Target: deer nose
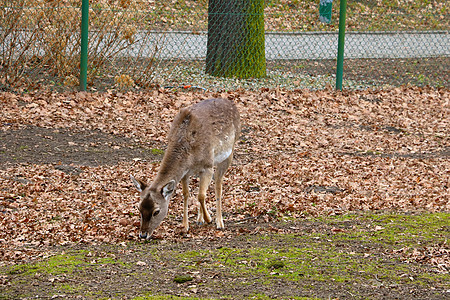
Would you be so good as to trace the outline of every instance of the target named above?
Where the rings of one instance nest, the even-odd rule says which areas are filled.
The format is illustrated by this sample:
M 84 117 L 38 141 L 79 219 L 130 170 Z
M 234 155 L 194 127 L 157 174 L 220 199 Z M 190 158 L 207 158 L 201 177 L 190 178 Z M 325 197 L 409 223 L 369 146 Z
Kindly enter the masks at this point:
M 142 231 L 139 235 L 140 238 L 145 239 L 147 238 L 147 232 L 142 233 Z

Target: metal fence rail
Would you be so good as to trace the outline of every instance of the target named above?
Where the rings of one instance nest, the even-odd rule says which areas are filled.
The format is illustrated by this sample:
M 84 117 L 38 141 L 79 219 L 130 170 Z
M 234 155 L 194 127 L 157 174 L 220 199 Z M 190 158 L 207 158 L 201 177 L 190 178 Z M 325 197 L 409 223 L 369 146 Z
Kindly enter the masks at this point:
M 319 1 L 295 1 L 269 0 L 264 2 L 265 38 L 265 58 L 267 62 L 267 79 L 223 79 L 209 76 L 205 72 L 205 62 L 207 55 L 208 25 L 208 1 L 138 1 L 134 0 L 110 1 L 110 6 L 91 0 L 89 31 L 87 80 L 89 88 L 101 89 L 118 88 L 144 88 L 159 86 L 199 85 L 207 89 L 258 88 L 260 83 L 266 86 L 274 85 L 289 88 L 321 88 L 333 83 L 338 39 L 337 25 L 339 1 L 332 2 L 331 24 L 322 23 L 319 19 Z M 77 89 L 79 76 L 81 9 L 79 1 L 53 1 L 53 6 L 47 7 L 38 0 L 0 1 L 0 90 L 17 90 L 47 87 L 61 89 Z M 345 58 L 353 60 L 351 68 L 358 68 L 358 72 L 368 72 L 366 59 L 392 60 L 382 64 L 386 75 L 397 67 L 396 63 L 405 64 L 405 59 L 436 61 L 437 68 L 450 61 L 450 21 L 449 10 L 444 1 L 428 1 L 428 6 L 406 7 L 406 5 L 420 5 L 421 1 L 400 4 L 396 1 L 353 1 L 348 1 Z M 364 88 L 366 83 L 345 75 L 355 71 L 347 66 L 344 72 L 344 84 L 346 88 Z M 441 79 L 416 81 L 412 80 L 414 84 L 430 84 L 448 86 L 448 73 L 442 71 Z M 378 74 L 374 73 L 370 85 L 390 85 L 377 79 Z M 324 65 L 318 74 L 314 68 L 317 64 Z M 428 76 L 428 73 L 418 73 L 408 77 Z

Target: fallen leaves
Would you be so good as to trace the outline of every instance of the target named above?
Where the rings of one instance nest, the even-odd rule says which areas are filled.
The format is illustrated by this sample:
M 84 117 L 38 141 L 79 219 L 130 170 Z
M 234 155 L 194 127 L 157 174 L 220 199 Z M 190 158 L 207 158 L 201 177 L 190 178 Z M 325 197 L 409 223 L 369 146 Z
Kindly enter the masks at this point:
M 164 145 L 171 121 L 179 108 L 207 98 L 220 96 L 232 99 L 236 102 L 241 113 L 243 127 L 242 136 L 236 147 L 234 164 L 225 177 L 223 202 L 226 222 L 237 222 L 262 216 L 258 222 L 264 222 L 280 216 L 301 217 L 305 214 L 334 214 L 352 210 L 376 210 L 380 209 L 446 211 L 450 210 L 450 134 L 450 108 L 449 104 L 450 92 L 446 89 L 418 88 L 399 88 L 394 90 L 337 92 L 329 91 L 295 91 L 265 90 L 260 93 L 241 91 L 221 93 L 182 93 L 159 91 L 123 94 L 112 92 L 100 94 L 72 93 L 44 93 L 24 95 L 0 93 L 1 114 L 0 118 L 1 130 L 7 131 L 30 125 L 49 128 L 64 128 L 73 131 L 97 130 L 128 137 L 143 147 L 157 144 Z M 77 172 L 66 172 L 60 166 L 52 164 L 3 164 L 0 170 L 0 256 L 2 261 L 19 260 L 38 255 L 41 247 L 71 243 L 118 243 L 137 238 L 139 221 L 138 211 L 134 208 L 138 201 L 137 193 L 129 180 L 129 174 L 150 180 L 155 176 L 159 165 L 146 161 L 144 156 L 115 164 L 92 167 L 73 164 Z M 183 205 L 178 192 L 171 202 L 169 215 L 155 234 L 160 238 L 179 238 L 183 235 L 178 228 Z M 192 226 L 188 237 L 225 238 L 230 235 L 272 229 L 261 227 L 254 230 L 218 231 L 212 226 Z M 195 200 L 188 213 L 193 219 L 197 211 Z M 213 208 L 213 192 L 210 188 L 209 207 Z M 334 228 L 331 232 L 336 233 L 342 229 Z M 192 195 L 196 195 L 195 184 Z
M 434 267 L 434 271 L 438 273 L 447 274 L 450 272 L 450 250 L 446 242 L 443 243 L 425 247 L 419 248 L 410 249 L 409 247 L 402 248 L 398 250 L 394 250 L 394 254 L 395 252 L 403 262 L 404 261 L 411 263 L 414 262 L 418 263 L 422 263 L 430 265 Z

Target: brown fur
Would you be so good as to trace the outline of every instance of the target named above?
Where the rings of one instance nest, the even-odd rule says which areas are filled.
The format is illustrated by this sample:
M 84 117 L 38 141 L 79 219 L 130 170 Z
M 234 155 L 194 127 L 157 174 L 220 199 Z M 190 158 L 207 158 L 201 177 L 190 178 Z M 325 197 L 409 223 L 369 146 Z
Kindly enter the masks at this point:
M 240 120 L 239 113 L 233 102 L 225 99 L 209 99 L 198 103 L 190 107 L 181 109 L 172 124 L 168 137 L 168 145 L 159 170 L 156 177 L 150 186 L 133 178 L 133 182 L 141 192 L 140 210 L 141 214 L 141 237 L 148 237 L 160 223 L 167 213 L 168 202 L 177 183 L 182 182 L 184 201 L 183 223 L 185 231 L 188 231 L 189 226 L 187 218 L 187 213 L 189 192 L 188 185 L 190 175 L 200 175 L 199 199 L 200 207 L 197 221 L 201 223 L 206 222 L 211 222 L 211 218 L 205 206 L 206 191 L 212 178 L 215 166 L 216 216 L 216 224 L 219 229 L 224 227 L 222 218 L 221 207 L 222 179 L 232 160 L 235 143 L 239 137 L 240 131 Z M 149 213 L 147 207 L 151 207 L 153 211 Z M 143 219 L 143 215 L 151 217 Z M 163 215 L 159 215 L 159 209 Z

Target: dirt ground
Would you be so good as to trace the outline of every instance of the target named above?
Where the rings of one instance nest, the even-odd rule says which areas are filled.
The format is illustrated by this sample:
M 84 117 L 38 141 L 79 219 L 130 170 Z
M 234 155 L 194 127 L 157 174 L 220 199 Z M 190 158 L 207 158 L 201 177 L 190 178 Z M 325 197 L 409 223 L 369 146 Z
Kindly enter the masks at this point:
M 447 69 L 450 64 L 450 57 L 431 57 L 426 58 L 382 59 L 345 59 L 344 64 L 344 73 L 343 78 L 344 82 L 352 82 L 351 87 L 356 88 L 379 87 L 390 88 L 405 85 L 419 86 L 450 87 L 450 75 Z M 265 87 L 274 88 L 278 86 L 289 86 L 294 90 L 296 86 L 297 76 L 311 76 L 311 80 L 320 76 L 336 76 L 336 60 L 294 60 L 284 61 L 267 61 L 268 74 L 272 71 L 280 72 L 288 72 L 289 76 L 279 77 L 273 82 L 269 79 L 264 83 Z M 30 71 L 30 75 L 26 81 L 15 87 L 5 87 L 0 81 L 0 91 L 12 91 L 21 92 L 48 89 L 61 92 L 74 90 L 79 87 L 68 86 L 64 85 L 64 78 L 48 77 L 47 72 L 38 69 Z M 225 81 L 221 83 L 220 79 L 214 80 L 210 84 L 203 80 L 193 79 L 189 75 L 183 76 L 168 80 L 164 85 L 182 86 L 187 83 L 200 86 L 213 91 L 222 86 L 222 91 L 230 88 Z M 101 76 L 93 79 L 89 83 L 88 89 L 92 92 L 98 91 L 103 92 L 116 88 L 113 76 Z M 193 68 L 199 72 L 195 77 L 202 76 L 198 74 L 203 74 L 204 62 L 182 62 L 167 62 L 166 68 L 170 69 L 178 65 L 184 66 L 188 69 Z M 326 87 L 313 85 L 309 88 L 322 89 Z M 153 87 L 158 87 L 156 83 L 146 83 Z M 241 87 L 237 80 L 234 89 Z
M 449 87 L 450 81 L 450 75 L 446 67 L 450 65 L 450 57 L 436 57 L 438 58 L 400 59 L 346 59 L 344 62 L 344 80 L 348 80 L 376 86 L 399 86 L 403 85 L 424 86 Z M 318 60 L 316 61 L 301 61 L 297 63 L 286 64 L 284 69 L 287 70 L 297 69 L 299 72 L 314 76 L 329 74 L 336 74 L 336 60 Z
M 152 153 L 150 145 L 146 148 L 130 139 L 119 135 L 105 133 L 98 130 L 76 132 L 62 128 L 63 129 L 51 129 L 32 126 L 28 126 L 21 129 L 4 131 L 0 131 L 0 147 L 2 155 L 0 157 L 0 164 L 25 164 L 29 163 L 42 164 L 55 164 L 59 168 L 66 171 L 71 171 L 69 165 L 93 166 L 106 165 L 114 165 L 121 161 L 129 161 L 138 158 L 152 161 L 161 159 L 162 155 Z M 74 172 L 76 168 L 72 167 Z
M 347 221 L 308 218 L 298 221 L 267 222 L 262 218 L 249 218 L 241 222 L 228 223 L 223 237 L 208 237 L 212 230 L 211 225 L 204 238 L 198 238 L 204 228 L 194 225 L 190 228 L 196 238 L 188 236 L 169 241 L 157 240 L 147 243 L 130 241 L 119 245 L 102 244 L 47 247 L 45 255 L 37 260 L 43 262 L 45 268 L 35 266 L 36 261 L 25 264 L 26 268 L 10 269 L 0 276 L 3 291 L 0 299 L 39 299 L 43 298 L 62 299 L 106 299 L 185 299 L 443 299 L 450 294 L 450 277 L 448 273 L 436 279 L 427 279 L 425 275 L 436 276 L 435 267 L 421 258 L 416 261 L 400 261 L 396 251 L 402 247 L 400 241 L 394 246 L 377 242 L 363 241 L 346 236 L 341 240 L 334 240 L 335 232 L 353 232 L 352 228 L 376 227 L 373 220 L 365 219 L 358 213 Z M 28 126 L 22 129 L 0 132 L 0 166 L 25 165 L 30 163 L 53 164 L 55 168 L 73 176 L 84 171 L 77 166 L 115 165 L 121 161 L 137 159 L 159 161 L 162 154 L 155 154 L 126 137 L 94 131 L 74 132 L 64 129 L 50 129 Z M 246 257 L 232 251 L 242 251 L 246 253 L 263 245 L 265 250 L 283 254 L 293 247 L 300 249 L 312 245 L 320 252 L 337 251 L 364 257 L 370 256 L 375 262 L 378 271 L 366 274 L 364 263 L 358 259 L 350 262 L 360 266 L 345 275 L 349 278 L 336 282 L 332 280 L 308 278 L 308 271 L 298 280 L 287 279 L 274 269 L 267 274 L 246 272 L 241 274 L 233 267 L 235 263 L 230 257 L 236 256 L 237 262 L 253 265 L 263 264 L 253 257 Z M 336 265 L 347 262 L 312 262 L 319 273 L 331 277 L 342 272 Z M 55 263 L 62 270 L 48 271 L 50 263 L 45 263 L 48 257 L 63 257 Z M 72 271 L 66 271 L 64 258 L 71 260 L 73 256 L 79 259 Z M 334 193 L 339 192 L 332 188 L 314 187 L 318 191 Z M 393 268 L 399 276 L 395 278 L 385 275 L 385 271 Z M 178 283 L 173 280 L 178 277 L 187 276 L 190 280 L 184 283 Z M 450 228 L 444 226 L 442 234 L 446 238 L 450 238 Z M 448 262 L 450 252 L 442 252 L 444 262 Z M 436 240 L 427 240 L 422 247 L 435 244 Z M 28 184 L 27 179 L 18 177 L 14 179 Z M 185 253 L 205 253 L 183 257 Z M 178 217 L 171 225 L 181 223 Z M 441 157 L 448 157 L 448 153 L 440 153 Z M 296 272 L 295 266 L 288 272 Z M 323 242 L 317 243 L 319 235 Z M 448 250 L 448 246 L 444 242 L 443 247 Z
M 158 102 L 149 101 L 150 95 L 115 95 L 97 100 L 79 95 L 36 96 L 3 102 L 2 129 L 0 133 L 0 170 L 2 177 L 0 214 L 4 232 L 0 241 L 3 259 L 0 269 L 1 299 L 61 298 L 164 299 L 317 299 L 446 299 L 450 293 L 450 267 L 448 193 L 449 146 L 447 121 L 446 90 L 413 89 L 381 93 L 343 94 L 302 92 L 287 94 L 271 91 L 256 96 L 252 94 L 228 95 L 239 98 L 244 124 L 233 167 L 226 180 L 227 204 L 225 209 L 226 229 L 218 232 L 213 225 L 198 226 L 193 223 L 195 210 L 190 211 L 192 227 L 188 235 L 180 234 L 180 205 L 175 205 L 165 224 L 166 235 L 146 243 L 136 238 L 138 219 L 132 204 L 122 199 L 136 197 L 128 178 L 130 172 L 153 175 L 165 149 L 163 133 L 180 104 L 176 101 L 195 101 L 200 95 L 158 94 Z M 149 118 L 141 122 L 137 116 L 143 107 Z M 301 105 L 293 100 L 298 94 L 305 97 Z M 301 207 L 310 207 L 304 213 L 293 215 Z M 339 207 L 350 198 L 346 210 Z M 294 170 L 302 175 L 288 172 L 296 162 Z M 187 282 L 175 282 L 183 275 Z M 288 136 L 296 130 L 299 136 Z
M 356 214 L 345 220 L 333 219 L 322 220 L 307 218 L 296 221 L 269 223 L 254 218 L 237 224 L 228 224 L 224 237 L 182 238 L 175 241 L 155 240 L 148 242 L 130 242 L 114 245 L 104 244 L 49 247 L 44 257 L 35 262 L 1 269 L 2 299 L 39 299 L 44 298 L 63 299 L 284 299 L 445 299 L 450 293 L 450 277 L 447 272 L 440 272 L 427 256 L 434 253 L 426 252 L 416 259 L 411 259 L 411 251 L 404 251 L 403 241 L 398 240 L 393 244 L 380 242 L 386 237 L 382 235 L 377 241 L 363 241 L 351 235 L 362 228 L 387 226 L 375 218 L 386 216 L 385 213 L 376 213 L 374 219 L 362 214 Z M 442 233 L 441 238 L 449 238 L 449 227 L 441 224 Z M 444 241 L 442 255 L 444 260 L 448 260 L 448 248 Z M 437 245 L 432 241 L 416 236 L 425 245 Z M 198 233 L 205 229 L 194 225 L 193 230 Z M 406 220 L 411 215 L 399 215 Z M 293 254 L 297 250 L 301 255 L 297 256 Z M 270 252 L 264 254 L 257 251 Z

